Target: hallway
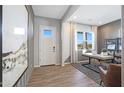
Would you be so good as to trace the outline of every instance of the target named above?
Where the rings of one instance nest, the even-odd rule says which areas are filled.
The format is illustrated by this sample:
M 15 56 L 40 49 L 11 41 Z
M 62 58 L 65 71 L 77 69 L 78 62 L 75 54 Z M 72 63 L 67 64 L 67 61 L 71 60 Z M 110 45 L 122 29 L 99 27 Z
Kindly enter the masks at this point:
M 28 87 L 98 87 L 99 85 L 94 82 L 94 81 L 89 78 L 84 74 L 79 71 L 72 66 L 70 65 L 65 65 L 64 67 L 60 66 L 50 66 L 40 67 L 34 68 L 34 69 L 32 73 L 31 77 L 28 83 Z

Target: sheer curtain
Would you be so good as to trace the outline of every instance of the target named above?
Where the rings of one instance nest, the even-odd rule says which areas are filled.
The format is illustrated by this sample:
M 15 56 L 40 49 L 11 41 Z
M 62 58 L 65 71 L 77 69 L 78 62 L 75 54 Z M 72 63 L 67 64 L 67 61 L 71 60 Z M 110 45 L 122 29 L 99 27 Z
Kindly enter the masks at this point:
M 76 37 L 77 39 L 76 35 L 77 37 L 76 33 L 76 29 L 75 31 L 76 24 L 72 22 L 70 22 L 70 47 L 71 51 L 70 49 L 71 53 L 70 52 L 71 56 L 71 63 L 76 63 L 78 61 L 77 56 L 77 44 L 76 39 L 77 41 Z
M 94 38 L 93 42 L 94 40 L 93 45 L 93 52 L 96 52 L 96 54 L 98 50 L 97 43 L 97 29 L 98 27 L 94 25 L 93 27 L 92 25 L 92 29 L 91 29 L 93 33 L 94 31 L 94 37 L 93 40 Z

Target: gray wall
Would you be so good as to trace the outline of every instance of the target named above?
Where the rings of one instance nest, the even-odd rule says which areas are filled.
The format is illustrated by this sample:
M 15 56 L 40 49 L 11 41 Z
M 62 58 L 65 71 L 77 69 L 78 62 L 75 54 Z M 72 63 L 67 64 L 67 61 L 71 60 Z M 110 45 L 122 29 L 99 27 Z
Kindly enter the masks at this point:
M 105 40 L 106 39 L 118 38 L 122 36 L 120 36 L 121 30 L 121 20 L 117 20 L 117 21 L 112 22 L 99 27 L 98 28 L 98 52 L 100 52 L 102 48 L 106 47 L 104 46 Z
M 27 72 L 27 81 L 28 81 L 31 74 L 32 70 L 34 66 L 34 50 L 33 52 L 34 48 L 34 27 L 33 29 L 34 21 L 34 16 L 33 11 L 31 6 L 27 6 L 27 8 L 29 15 L 28 28 L 28 68 L 26 74 Z
M 34 21 L 34 15 L 32 9 L 32 7 L 28 5 L 26 6 L 28 13 L 28 67 L 26 71 L 17 83 L 16 86 L 19 87 L 23 87 L 27 85 L 29 79 L 33 68 L 34 62 L 34 54 L 33 56 L 34 52 L 33 49 L 34 51 L 34 41 L 33 43 L 34 37 L 33 25 Z
M 56 47 L 57 51 L 57 64 L 60 64 L 61 62 L 61 24 L 60 26 L 61 21 L 56 19 L 41 17 L 35 16 L 34 19 L 34 66 L 39 66 L 39 42 L 38 44 L 39 40 L 39 26 L 42 25 L 51 26 L 55 26 L 57 30 L 57 34 L 56 32 L 57 36 L 57 43 Z

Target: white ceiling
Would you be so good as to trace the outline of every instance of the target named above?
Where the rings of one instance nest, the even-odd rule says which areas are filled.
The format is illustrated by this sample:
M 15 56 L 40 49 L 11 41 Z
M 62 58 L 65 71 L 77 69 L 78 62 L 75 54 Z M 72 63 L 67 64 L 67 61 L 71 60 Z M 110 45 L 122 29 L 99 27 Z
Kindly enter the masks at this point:
M 105 5 L 83 5 L 81 6 L 80 6 L 78 10 L 73 14 L 69 20 L 71 20 L 75 22 L 84 24 L 93 25 L 98 25 L 98 26 L 111 22 L 116 20 L 121 19 L 121 6 L 115 5 L 107 5 L 109 6 Z
M 35 15 L 37 16 L 46 17 L 50 18 L 61 19 L 66 11 L 68 9 L 69 5 L 33 5 L 32 7 Z

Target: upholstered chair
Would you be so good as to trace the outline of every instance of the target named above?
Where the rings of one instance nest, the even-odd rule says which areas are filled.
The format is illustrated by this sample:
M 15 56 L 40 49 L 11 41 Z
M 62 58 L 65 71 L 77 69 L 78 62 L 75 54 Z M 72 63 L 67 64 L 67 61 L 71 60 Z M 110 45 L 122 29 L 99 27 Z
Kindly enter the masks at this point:
M 111 64 L 109 65 L 107 70 L 105 70 L 101 67 L 99 67 L 100 71 L 100 75 L 101 79 L 100 85 L 102 85 L 102 82 L 104 86 L 109 87 L 121 87 L 121 65 L 119 64 Z

